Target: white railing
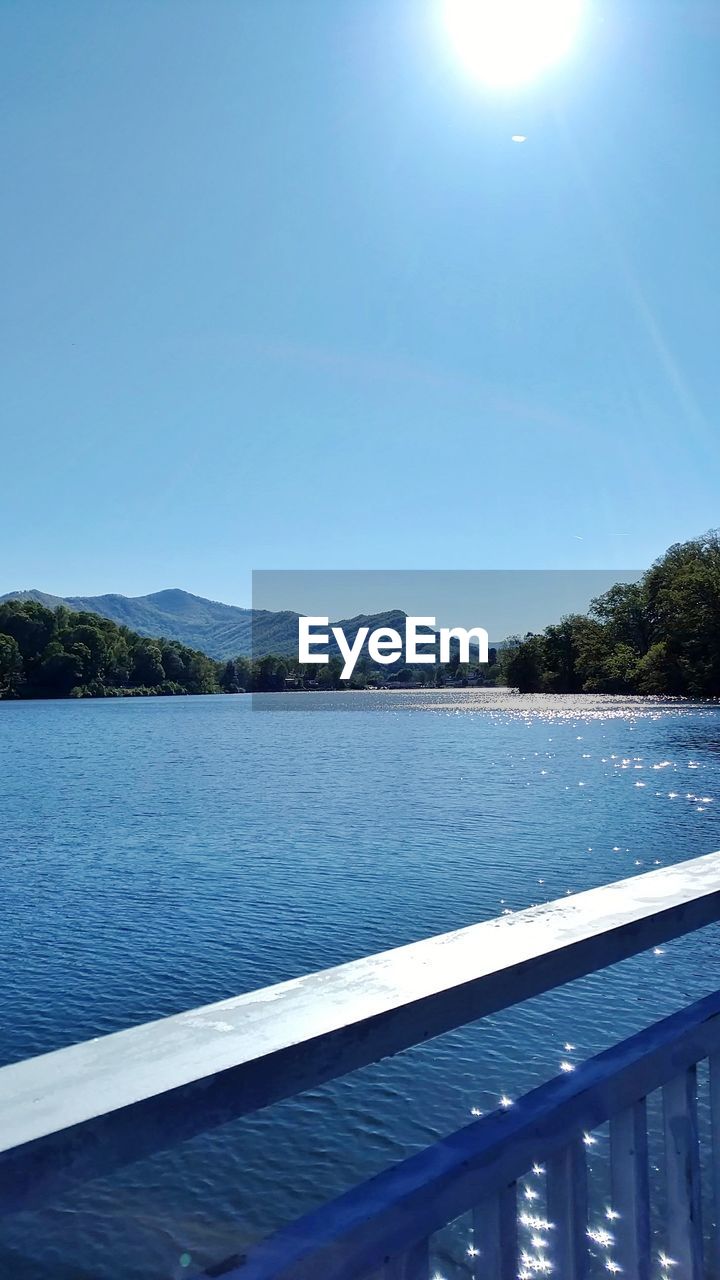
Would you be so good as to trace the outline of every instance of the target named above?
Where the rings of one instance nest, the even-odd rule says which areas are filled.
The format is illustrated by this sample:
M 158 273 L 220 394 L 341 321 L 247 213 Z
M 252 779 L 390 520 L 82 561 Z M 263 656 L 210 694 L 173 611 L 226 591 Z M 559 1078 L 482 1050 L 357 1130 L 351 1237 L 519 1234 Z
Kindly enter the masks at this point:
M 517 1100 L 510 1109 L 490 1114 L 295 1222 L 256 1248 L 241 1266 L 223 1271 L 224 1280 L 360 1280 L 379 1274 L 386 1280 L 428 1280 L 431 1236 L 466 1213 L 472 1214 L 469 1272 L 480 1280 L 517 1280 L 518 1276 L 551 1273 L 563 1280 L 585 1276 L 590 1249 L 600 1241 L 607 1270 L 642 1280 L 650 1277 L 651 1248 L 646 1099 L 656 1089 L 664 1090 L 664 1169 L 667 1192 L 667 1219 L 664 1243 L 668 1269 L 680 1280 L 700 1280 L 703 1274 L 696 1064 L 709 1057 L 713 1131 L 710 1166 L 717 1174 L 720 1147 L 720 991 L 658 1023 Z M 594 1129 L 610 1120 L 612 1199 L 608 1217 L 601 1229 L 589 1230 L 586 1148 Z M 546 1216 L 524 1213 L 518 1208 L 517 1181 L 532 1170 L 544 1176 Z M 530 1219 L 535 1237 L 532 1255 L 519 1248 L 519 1228 Z M 716 1248 L 720 1185 L 715 1177 L 713 1234 Z
M 51 1053 L 0 1069 L 0 1212 L 44 1204 L 75 1180 L 90 1179 L 231 1120 L 716 921 L 720 916 L 720 852 L 666 868 Z M 561 1260 L 562 1280 L 582 1276 L 585 1244 L 579 1134 L 610 1117 L 614 1133 L 616 1177 L 636 1207 L 618 1231 L 635 1222 L 636 1254 L 643 1257 L 642 1100 L 650 1089 L 665 1087 L 668 1121 L 668 1177 L 675 1180 L 668 1234 L 686 1269 L 675 1280 L 696 1280 L 700 1273 L 692 1071 L 695 1063 L 716 1052 L 715 996 L 695 1007 L 579 1068 L 572 1078 L 551 1082 L 506 1115 L 490 1117 L 357 1191 L 357 1199 L 337 1201 L 329 1215 L 307 1219 L 294 1230 L 326 1232 L 300 1247 L 292 1228 L 249 1260 L 242 1276 L 341 1278 L 365 1274 L 387 1256 L 392 1278 L 421 1280 L 428 1235 L 467 1209 L 477 1211 L 485 1277 L 509 1277 L 515 1264 L 512 1242 L 513 1184 L 537 1157 L 547 1156 L 554 1247 Z M 360 1213 L 368 1253 L 363 1255 L 353 1213 Z M 321 1269 L 311 1261 L 320 1246 L 330 1249 Z M 422 1236 L 417 1236 L 417 1212 L 423 1213 Z M 644 1277 L 644 1259 L 630 1273 Z M 327 1269 L 337 1253 L 339 1270 Z M 408 1208 L 402 1197 L 408 1176 Z

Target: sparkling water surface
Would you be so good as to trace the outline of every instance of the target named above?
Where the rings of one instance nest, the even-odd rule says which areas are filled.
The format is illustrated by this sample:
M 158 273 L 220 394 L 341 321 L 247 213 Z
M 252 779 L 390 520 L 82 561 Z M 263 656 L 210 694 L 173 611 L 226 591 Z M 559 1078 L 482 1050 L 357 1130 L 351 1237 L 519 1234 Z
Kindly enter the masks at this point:
M 720 848 L 720 708 L 648 699 L 534 696 L 457 690 L 426 693 L 309 694 L 223 697 L 0 703 L 0 874 L 2 989 L 0 1061 L 9 1062 Z M 267 1231 L 555 1074 L 718 985 L 717 930 L 713 927 L 271 1108 L 67 1194 L 42 1212 L 18 1214 L 0 1223 L 0 1278 L 69 1280 L 176 1280 L 244 1249 Z M 437 1275 L 462 1276 L 466 1241 L 459 1229 L 438 1245 Z M 524 1189 L 529 1261 L 542 1217 L 531 1176 Z M 594 1219 L 598 1267 L 607 1266 L 612 1222 Z M 588 1149 L 592 1176 L 603 1179 L 602 1132 Z

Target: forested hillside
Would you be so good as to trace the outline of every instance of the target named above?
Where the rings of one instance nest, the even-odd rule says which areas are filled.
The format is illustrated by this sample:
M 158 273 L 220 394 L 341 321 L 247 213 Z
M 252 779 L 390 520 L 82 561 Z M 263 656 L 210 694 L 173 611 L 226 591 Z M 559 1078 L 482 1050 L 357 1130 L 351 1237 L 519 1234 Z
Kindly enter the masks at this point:
M 569 616 L 538 634 L 514 639 L 504 650 L 500 665 L 504 682 L 523 691 L 558 692 L 595 692 L 680 695 L 708 698 L 720 697 L 720 532 L 712 531 L 689 542 L 672 546 L 636 584 L 619 584 L 593 602 L 589 615 Z
M 130 597 L 115 593 L 84 597 L 80 596 L 61 598 L 36 590 L 12 592 L 0 598 L 0 604 L 10 599 L 33 600 L 52 608 L 64 605 L 77 612 L 98 614 L 142 636 L 151 637 L 164 636 L 219 660 L 249 655 L 253 652 L 288 654 L 293 652 L 297 636 L 297 613 L 260 611 L 210 600 L 179 589 L 168 589 L 142 596 Z
M 144 637 L 97 614 L 83 611 L 75 612 L 62 605 L 52 609 L 34 599 L 7 599 L 0 604 L 0 698 L 31 698 L 99 697 L 283 691 L 289 675 L 293 688 L 340 688 L 341 663 L 335 655 L 327 665 L 302 668 L 294 657 L 269 654 L 252 659 L 242 655 L 222 663 L 176 641 Z M 369 673 L 369 682 L 378 677 L 377 669 Z M 364 683 L 359 675 L 354 687 Z
M 51 609 L 64 606 L 74 612 L 97 614 L 141 636 L 152 638 L 162 636 L 219 660 L 273 655 L 290 658 L 297 653 L 298 623 L 299 613 L 289 610 L 276 611 L 239 607 L 210 600 L 179 589 L 170 589 L 132 598 L 119 594 L 61 598 L 36 589 L 10 592 L 0 598 L 0 605 L 13 600 L 39 603 Z M 399 609 L 335 622 L 352 638 L 360 626 L 404 625 L 404 615 Z M 339 656 L 338 645 L 331 643 L 329 652 Z
M 528 692 L 650 694 L 720 698 L 720 533 L 714 531 L 689 542 L 671 547 L 636 584 L 620 583 L 594 601 L 588 614 L 568 616 L 538 634 L 507 640 L 483 678 Z M 339 679 L 340 664 L 335 650 L 327 665 L 301 667 L 296 659 L 279 649 L 251 659 L 244 654 L 222 663 L 175 640 L 143 636 L 96 613 L 49 606 L 36 599 L 6 598 L 0 605 L 0 698 L 177 694 L 347 687 Z M 468 682 L 456 656 L 445 668 L 379 668 L 363 659 L 358 664 L 352 687 L 381 682 Z M 350 638 L 364 621 L 400 627 L 405 615 L 397 613 L 352 619 L 345 625 Z M 283 636 L 294 614 L 270 614 Z
M 71 611 L 65 606 L 51 609 L 35 601 L 10 600 L 0 604 L 0 697 L 47 697 L 206 693 L 218 690 L 218 666 L 211 658 L 174 641 L 148 639 L 93 613 Z

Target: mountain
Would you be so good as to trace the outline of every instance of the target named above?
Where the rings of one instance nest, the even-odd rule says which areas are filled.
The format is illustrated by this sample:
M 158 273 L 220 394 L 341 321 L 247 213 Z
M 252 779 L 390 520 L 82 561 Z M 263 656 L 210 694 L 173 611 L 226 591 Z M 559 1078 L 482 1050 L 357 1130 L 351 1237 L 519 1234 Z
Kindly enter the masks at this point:
M 12 592 L 0 597 L 0 602 L 11 599 L 32 599 L 52 609 L 64 605 L 75 610 L 97 613 L 144 636 L 170 638 L 219 659 L 242 656 L 297 655 L 298 614 L 290 611 L 265 611 L 229 605 L 199 597 L 179 589 L 169 589 L 137 597 L 110 594 L 98 596 L 62 598 L 33 589 Z M 342 626 L 348 639 L 353 640 L 360 626 L 390 626 L 404 628 L 405 614 L 398 610 L 369 616 L 362 615 L 334 624 Z M 327 652 L 338 654 L 337 646 L 331 643 Z
M 17 591 L 10 592 L 0 597 L 0 603 L 9 600 L 30 600 L 40 604 L 51 609 L 55 609 L 60 606 L 68 603 L 64 598 L 54 595 L 46 593 L 36 589 L 31 590 Z
M 256 654 L 291 652 L 297 645 L 297 615 L 290 612 L 274 613 L 243 608 L 205 599 L 179 589 L 169 589 L 137 597 L 110 594 L 86 597 L 77 596 L 62 598 L 34 590 L 9 592 L 0 599 L 32 599 L 52 608 L 64 605 L 75 610 L 97 613 L 144 636 L 174 639 L 218 659 L 251 655 L 254 638 Z

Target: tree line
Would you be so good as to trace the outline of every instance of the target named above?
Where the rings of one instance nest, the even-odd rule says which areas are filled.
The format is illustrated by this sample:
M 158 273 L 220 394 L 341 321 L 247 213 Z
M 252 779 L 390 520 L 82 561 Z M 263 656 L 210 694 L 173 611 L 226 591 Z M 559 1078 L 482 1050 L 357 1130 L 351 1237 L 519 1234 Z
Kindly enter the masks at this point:
M 290 656 L 279 657 L 271 655 L 256 659 L 243 657 L 228 661 L 221 670 L 218 681 L 224 692 L 269 692 L 291 689 L 323 690 L 362 689 L 384 686 L 401 688 L 410 684 L 440 687 L 450 683 L 468 683 L 478 671 L 482 671 L 484 682 L 492 682 L 491 673 L 497 660 L 497 650 L 491 649 L 489 653 L 490 663 L 482 668 L 461 663 L 455 654 L 448 663 L 396 667 L 384 666 L 374 663 L 366 656 L 359 659 L 350 680 L 341 680 L 343 660 L 333 655 L 326 664 L 302 663 Z
M 649 694 L 720 698 L 720 532 L 712 531 L 699 538 L 673 546 L 634 584 L 619 583 L 593 601 L 588 614 L 567 616 L 538 634 L 510 638 L 479 673 L 461 665 L 456 657 L 445 665 L 381 669 L 362 658 L 348 687 L 458 684 L 478 680 L 520 688 L 521 692 Z M 130 696 L 280 691 L 287 688 L 347 689 L 348 683 L 340 681 L 341 662 L 337 657 L 322 665 L 302 666 L 295 658 L 270 655 L 219 662 L 178 642 L 144 637 L 95 613 L 70 611 L 65 605 L 53 610 L 34 601 L 10 600 L 0 604 L 0 698 Z
M 508 640 L 500 656 L 501 681 L 524 692 L 598 693 L 687 696 L 697 698 L 720 698 L 720 531 L 710 531 L 703 536 L 671 547 L 635 584 L 618 584 L 592 602 L 588 615 L 570 615 L 538 634 Z
M 94 613 L 73 611 L 63 606 L 53 610 L 33 601 L 12 600 L 0 603 L 0 697 L 47 698 L 209 693 L 218 691 L 218 665 L 206 655 L 174 641 L 149 639 Z
M 240 657 L 221 663 L 176 641 L 143 637 L 124 626 L 91 612 L 75 612 L 63 605 L 53 610 L 33 600 L 10 600 L 0 604 L 0 698 L 48 698 L 138 696 L 282 691 L 286 688 L 338 689 L 346 686 L 340 679 L 342 661 L 333 657 L 326 665 L 303 665 L 291 657 L 265 656 L 255 659 Z M 388 680 L 387 671 L 360 664 L 353 679 L 353 688 Z M 400 685 L 413 677 L 409 668 L 390 674 Z M 444 683 L 445 675 L 432 669 L 431 682 Z M 451 663 L 448 678 L 458 674 L 458 663 Z

